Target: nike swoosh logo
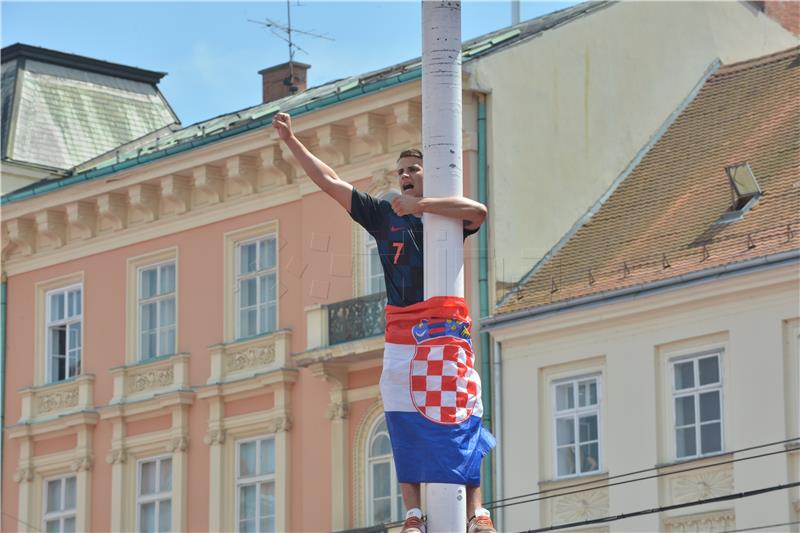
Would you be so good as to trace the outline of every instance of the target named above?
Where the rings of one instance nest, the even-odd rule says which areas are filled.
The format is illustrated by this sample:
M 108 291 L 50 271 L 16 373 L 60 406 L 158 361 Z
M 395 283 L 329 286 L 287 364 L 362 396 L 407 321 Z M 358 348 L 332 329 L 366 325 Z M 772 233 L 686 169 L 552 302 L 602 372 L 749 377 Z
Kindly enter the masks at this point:
M 395 232 L 402 231 L 406 228 L 401 227 L 397 227 L 391 226 L 390 229 L 391 232 Z

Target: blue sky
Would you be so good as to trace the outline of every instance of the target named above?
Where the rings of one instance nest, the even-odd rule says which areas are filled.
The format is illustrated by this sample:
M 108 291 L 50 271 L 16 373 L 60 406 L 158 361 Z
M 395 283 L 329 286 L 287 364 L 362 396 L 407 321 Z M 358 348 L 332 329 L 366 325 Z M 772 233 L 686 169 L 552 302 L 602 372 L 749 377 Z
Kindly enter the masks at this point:
M 288 60 L 287 45 L 264 28 L 247 20 L 268 18 L 286 23 L 286 2 L 11 2 L 3 0 L 0 6 L 2 18 L 2 47 L 19 42 L 168 73 L 159 86 L 184 125 L 257 104 L 261 97 L 259 70 Z M 291 1 L 293 28 L 329 35 L 334 41 L 300 36 L 297 42 L 308 54 L 298 53 L 294 59 L 313 65 L 308 74 L 310 86 L 388 66 L 420 55 L 420 4 L 414 1 L 375 2 Z M 510 25 L 512 4 L 507 1 L 484 2 L 465 0 L 462 9 L 462 37 L 467 39 Z M 532 18 L 578 2 L 521 2 L 522 20 Z

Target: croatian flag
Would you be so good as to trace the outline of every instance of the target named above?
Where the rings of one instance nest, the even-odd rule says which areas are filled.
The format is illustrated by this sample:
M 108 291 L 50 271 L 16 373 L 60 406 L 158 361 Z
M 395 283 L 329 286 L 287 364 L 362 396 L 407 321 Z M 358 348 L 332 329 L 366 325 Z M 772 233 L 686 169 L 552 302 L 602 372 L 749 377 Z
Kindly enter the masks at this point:
M 386 306 L 386 341 L 380 387 L 399 482 L 408 483 L 427 482 L 461 484 L 475 486 L 480 484 L 480 467 L 482 459 L 495 445 L 495 438 L 483 427 L 480 377 L 475 369 L 470 330 L 471 323 L 465 301 L 460 297 L 438 296 L 407 307 Z

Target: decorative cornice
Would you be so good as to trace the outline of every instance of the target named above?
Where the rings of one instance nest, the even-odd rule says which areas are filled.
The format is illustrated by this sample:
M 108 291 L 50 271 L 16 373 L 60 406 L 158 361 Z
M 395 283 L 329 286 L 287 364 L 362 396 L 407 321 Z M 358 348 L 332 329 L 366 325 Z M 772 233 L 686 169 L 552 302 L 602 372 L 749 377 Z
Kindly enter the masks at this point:
M 211 165 L 203 165 L 192 169 L 192 183 L 194 187 L 194 204 L 198 206 L 214 204 L 221 202 L 224 197 L 224 183 L 222 178 L 222 174 L 219 168 Z
M 189 439 L 188 435 L 179 435 L 181 436 L 176 436 L 170 439 L 166 446 L 167 451 L 171 453 L 182 452 L 186 451 L 189 446 Z
M 127 460 L 128 454 L 126 448 L 116 448 L 109 451 L 105 459 L 107 463 L 111 465 L 118 464 L 124 464 Z
M 272 145 L 258 151 L 261 165 L 260 174 L 260 186 L 266 188 L 288 184 L 292 181 L 293 170 L 290 164 L 284 161 L 280 148 L 276 145 Z
M 369 155 L 376 155 L 384 153 L 387 147 L 387 129 L 385 123 L 385 118 L 381 115 L 374 113 L 365 113 L 355 117 L 353 121 L 357 138 L 367 145 L 369 149 Z
M 333 421 L 338 420 L 342 420 L 347 418 L 349 413 L 349 404 L 345 402 L 335 402 L 330 404 L 326 412 L 326 416 L 329 420 Z
M 95 236 L 95 232 L 97 215 L 97 208 L 95 204 L 87 201 L 76 201 L 66 205 L 66 209 L 68 229 L 68 241 L 85 240 L 89 239 Z
M 121 193 L 106 193 L 96 197 L 98 219 L 97 224 L 97 233 L 112 231 L 118 231 L 127 227 L 127 216 L 128 208 L 127 197 Z
M 145 183 L 142 183 L 131 186 L 128 190 L 128 198 L 130 211 L 129 216 L 129 225 L 140 223 L 150 222 L 158 218 L 159 214 L 160 192 L 158 186 L 154 184 Z
M 275 418 L 268 421 L 265 426 L 265 433 L 272 433 L 287 432 L 291 430 L 292 424 L 292 420 L 290 416 L 286 415 L 287 416 L 279 417 Z
M 31 465 L 27 465 L 25 466 L 20 466 L 17 470 L 14 475 L 14 481 L 18 483 L 29 482 L 33 481 L 35 473 L 34 467 Z
M 224 175 L 226 183 L 227 197 L 236 197 L 249 194 L 257 190 L 257 166 L 256 159 L 251 156 L 239 155 L 225 159 Z
M 94 460 L 92 454 L 88 454 L 84 456 L 74 459 L 70 464 L 70 470 L 73 472 L 89 471 L 93 468 Z
M 3 258 L 9 254 L 18 251 L 23 255 L 28 256 L 32 254 L 36 251 L 36 225 L 34 221 L 29 219 L 20 218 L 9 220 L 6 225 L 9 243 L 3 250 Z
M 37 249 L 42 250 L 55 248 L 59 248 L 66 243 L 66 214 L 62 211 L 54 209 L 48 209 L 37 213 L 35 217 L 38 235 L 37 242 Z
M 222 429 L 213 429 L 208 431 L 204 438 L 204 443 L 209 446 L 220 445 L 224 443 L 226 438 L 226 430 Z
M 327 124 L 316 129 L 316 138 L 318 145 L 318 151 L 321 157 L 333 166 L 340 166 L 346 163 L 349 157 L 349 141 L 346 127 L 331 124 Z
M 191 207 L 191 196 L 192 194 L 190 178 L 177 175 L 168 175 L 160 179 L 161 207 L 161 216 L 170 216 L 179 215 L 188 211 Z

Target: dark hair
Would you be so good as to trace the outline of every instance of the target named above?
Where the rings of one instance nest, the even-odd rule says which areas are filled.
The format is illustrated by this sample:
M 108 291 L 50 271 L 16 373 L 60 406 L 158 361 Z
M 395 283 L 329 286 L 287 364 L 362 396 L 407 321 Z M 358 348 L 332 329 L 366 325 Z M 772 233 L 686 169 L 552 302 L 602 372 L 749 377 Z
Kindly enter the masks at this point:
M 402 151 L 398 156 L 398 160 L 405 157 L 412 157 L 416 158 L 423 159 L 423 155 L 421 151 L 412 147 L 411 149 L 407 149 Z

